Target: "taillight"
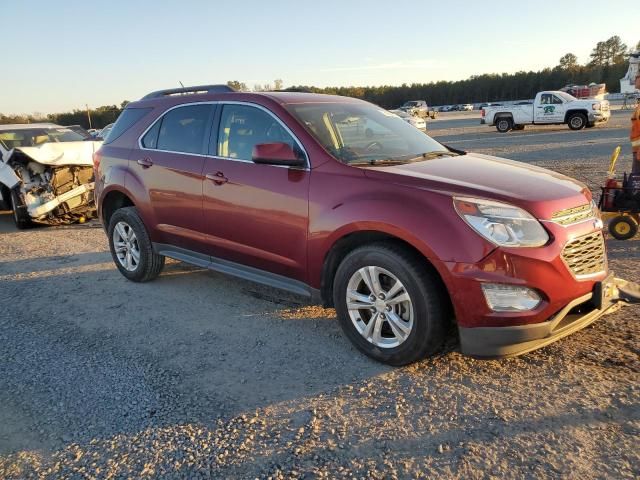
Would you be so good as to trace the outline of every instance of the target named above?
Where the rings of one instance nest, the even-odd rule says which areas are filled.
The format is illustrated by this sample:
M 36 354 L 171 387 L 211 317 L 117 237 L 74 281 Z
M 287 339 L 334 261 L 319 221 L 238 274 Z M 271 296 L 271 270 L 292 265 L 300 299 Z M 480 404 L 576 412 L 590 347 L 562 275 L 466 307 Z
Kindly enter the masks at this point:
M 483 109 L 485 108 L 481 109 L 481 117 L 485 117 L 485 109 Z

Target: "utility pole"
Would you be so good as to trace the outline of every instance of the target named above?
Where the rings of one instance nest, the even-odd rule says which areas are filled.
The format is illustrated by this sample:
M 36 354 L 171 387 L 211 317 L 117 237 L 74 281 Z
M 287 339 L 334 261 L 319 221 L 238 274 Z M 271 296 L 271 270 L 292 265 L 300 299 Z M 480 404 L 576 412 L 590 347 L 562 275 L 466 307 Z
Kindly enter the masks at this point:
M 89 125 L 89 129 L 92 129 L 92 124 L 91 120 L 90 111 L 87 103 L 86 106 L 86 107 L 88 119 Z

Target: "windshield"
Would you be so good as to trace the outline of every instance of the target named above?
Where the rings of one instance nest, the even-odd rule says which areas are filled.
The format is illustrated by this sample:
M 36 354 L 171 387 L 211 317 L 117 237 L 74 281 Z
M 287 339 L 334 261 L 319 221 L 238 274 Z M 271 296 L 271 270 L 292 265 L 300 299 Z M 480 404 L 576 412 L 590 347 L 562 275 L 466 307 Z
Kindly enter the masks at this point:
M 418 106 L 419 104 L 419 102 L 415 101 L 409 101 L 404 104 L 407 106 Z
M 10 129 L 0 131 L 0 143 L 7 149 L 36 146 L 46 143 L 53 142 L 63 142 L 84 141 L 84 137 L 68 128 L 42 127 Z
M 374 163 L 381 160 L 394 161 L 411 161 L 424 158 L 428 155 L 451 154 L 449 150 L 394 114 L 379 107 L 364 103 L 318 103 L 290 104 L 286 107 L 299 120 L 330 154 L 342 162 L 347 164 L 364 163 Z

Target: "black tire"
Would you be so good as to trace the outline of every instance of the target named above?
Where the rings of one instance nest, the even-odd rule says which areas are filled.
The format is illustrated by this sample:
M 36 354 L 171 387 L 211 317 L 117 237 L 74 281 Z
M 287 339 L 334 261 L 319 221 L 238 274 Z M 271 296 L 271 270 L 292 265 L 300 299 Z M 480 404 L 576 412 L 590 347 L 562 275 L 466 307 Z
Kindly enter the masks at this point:
M 587 123 L 587 118 L 584 114 L 580 113 L 573 113 L 568 117 L 567 121 L 568 125 L 571 130 L 580 130 L 586 127 Z
M 435 272 L 430 271 L 424 266 L 425 260 L 393 244 L 380 243 L 361 247 L 348 254 L 338 268 L 334 280 L 333 298 L 338 318 L 344 333 L 358 349 L 373 359 L 394 366 L 406 365 L 433 354 L 442 347 L 449 316 L 449 304 L 446 290 Z M 413 305 L 413 325 L 405 340 L 397 346 L 391 347 L 376 346 L 365 338 L 357 329 L 349 314 L 347 303 L 347 289 L 351 278 L 360 269 L 368 266 L 375 266 L 386 270 L 392 274 L 401 282 Z
M 495 121 L 495 125 L 498 132 L 502 133 L 506 133 L 510 131 L 513 127 L 513 122 L 512 118 L 508 117 L 500 117 Z
M 107 230 L 110 248 L 113 260 L 119 270 L 127 279 L 137 282 L 145 282 L 153 280 L 159 275 L 163 268 L 165 263 L 165 257 L 154 252 L 152 246 L 148 233 L 135 207 L 126 207 L 116 210 L 111 217 Z M 114 245 L 114 231 L 120 222 L 122 222 L 132 229 L 135 236 L 135 241 L 139 250 L 139 260 L 133 269 L 129 270 L 122 264 L 117 255 Z
M 633 238 L 637 234 L 638 230 L 638 225 L 633 218 L 626 216 L 621 216 L 614 217 L 611 221 L 608 227 L 609 233 L 615 238 L 619 240 L 627 240 Z
M 15 225 L 19 229 L 25 229 L 30 228 L 33 224 L 31 218 L 28 213 L 27 208 L 20 199 L 16 191 L 12 190 L 10 193 L 11 203 L 11 207 L 13 211 L 13 215 L 12 215 Z

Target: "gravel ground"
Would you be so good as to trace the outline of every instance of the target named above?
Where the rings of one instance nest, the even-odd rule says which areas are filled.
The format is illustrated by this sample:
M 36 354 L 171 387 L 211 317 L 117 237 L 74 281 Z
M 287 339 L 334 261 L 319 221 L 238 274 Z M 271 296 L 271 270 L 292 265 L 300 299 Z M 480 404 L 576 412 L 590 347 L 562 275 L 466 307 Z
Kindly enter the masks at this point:
M 562 341 L 517 359 L 482 362 L 459 355 L 453 335 L 441 355 L 404 368 L 392 369 L 359 355 L 342 335 L 332 311 L 304 303 L 297 297 L 172 261 L 157 281 L 143 285 L 127 282 L 113 267 L 102 228 L 94 224 L 15 231 L 6 212 L 0 216 L 0 478 L 395 478 L 639 478 L 640 388 L 639 307 L 626 307 Z M 444 116 L 429 124 L 433 137 L 453 146 L 534 163 L 577 177 L 596 190 L 605 175 L 608 157 L 617 143 L 625 146 L 618 170 L 628 169 L 627 112 L 616 112 L 608 126 L 576 132 L 563 127 L 543 127 L 502 135 L 470 115 Z M 625 242 L 607 240 L 612 268 L 620 276 L 640 282 L 640 238 Z

